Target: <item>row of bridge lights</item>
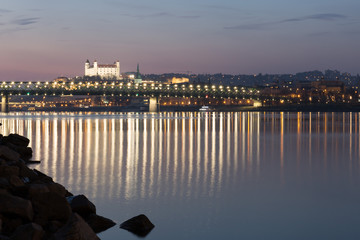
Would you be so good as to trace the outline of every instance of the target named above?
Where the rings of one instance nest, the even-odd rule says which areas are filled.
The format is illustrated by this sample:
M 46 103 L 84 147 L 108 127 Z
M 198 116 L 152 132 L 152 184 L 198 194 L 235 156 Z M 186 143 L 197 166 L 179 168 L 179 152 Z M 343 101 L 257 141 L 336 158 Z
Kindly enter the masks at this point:
M 204 85 L 204 90 L 206 91 L 210 91 L 210 89 L 216 92 L 217 86 L 213 84 L 210 88 L 208 85 Z M 152 87 L 151 88 L 156 90 L 160 89 L 161 90 L 164 84 L 160 84 L 157 86 L 153 83 L 148 85 Z M 222 91 L 226 91 L 230 92 L 231 90 L 230 86 L 225 87 L 221 85 L 217 87 Z M 15 86 L 15 82 L 11 82 L 8 86 L 4 81 L 1 86 L 6 88 Z M 53 82 L 55 83 L 52 83 L 54 89 L 57 85 L 59 85 L 64 87 L 67 83 L 59 83 Z M 132 83 L 126 83 L 128 84 L 120 83 L 120 87 L 127 85 L 128 89 L 132 87 Z M 41 83 L 39 81 L 35 83 L 35 87 L 40 87 Z M 33 84 L 31 81 L 24 84 L 28 86 L 29 87 Z M 235 92 L 239 92 L 239 88 L 235 86 L 233 89 Z M 189 86 L 190 90 L 194 90 L 194 86 L 195 85 L 191 84 Z M 201 85 L 196 85 L 196 89 L 200 91 L 201 89 Z M 142 84 L 143 89 L 147 88 L 148 84 L 144 83 L 145 84 Z M 182 90 L 186 90 L 186 85 L 181 85 Z M 84 84 L 82 82 L 78 82 L 78 87 L 80 87 Z M 137 90 L 140 86 L 140 84 L 136 83 L 135 87 Z M 176 91 L 179 87 L 179 85 L 175 84 L 174 88 Z M 241 90 L 244 94 L 246 91 L 244 87 L 241 87 Z M 98 87 L 100 85 L 99 82 L 95 82 L 95 87 Z M 85 85 L 88 87 L 92 84 L 88 81 Z M 25 82 L 20 82 L 18 86 L 20 88 L 24 83 Z M 170 85 L 165 85 L 168 91 L 169 89 L 170 91 Z M 72 86 L 76 85 L 73 81 L 69 84 Z M 47 86 L 51 83 L 45 81 L 45 85 Z M 115 85 L 115 83 L 111 83 L 112 89 Z M 108 84 L 106 83 L 101 84 L 105 87 Z M 253 93 L 253 90 L 249 90 L 249 93 Z M 259 91 L 254 92 L 259 94 Z

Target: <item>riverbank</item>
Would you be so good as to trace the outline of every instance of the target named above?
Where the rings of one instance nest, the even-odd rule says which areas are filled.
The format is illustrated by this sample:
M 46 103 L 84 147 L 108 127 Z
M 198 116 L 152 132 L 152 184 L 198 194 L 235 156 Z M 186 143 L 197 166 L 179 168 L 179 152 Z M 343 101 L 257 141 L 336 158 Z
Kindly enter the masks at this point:
M 360 105 L 348 104 L 296 104 L 292 105 L 288 105 L 266 106 L 257 107 L 245 105 L 224 105 L 218 106 L 214 105 L 210 107 L 217 112 L 241 112 L 245 111 L 272 112 L 356 112 L 360 111 Z M 35 111 L 54 112 L 122 112 L 148 112 L 147 108 L 143 106 L 142 107 L 128 106 L 96 106 L 92 107 L 85 108 L 75 107 L 46 108 L 37 108 L 29 112 Z M 201 106 L 160 106 L 160 112 L 198 112 Z M 28 111 L 24 109 L 20 111 Z M 17 109 L 13 111 L 19 111 L 19 110 Z

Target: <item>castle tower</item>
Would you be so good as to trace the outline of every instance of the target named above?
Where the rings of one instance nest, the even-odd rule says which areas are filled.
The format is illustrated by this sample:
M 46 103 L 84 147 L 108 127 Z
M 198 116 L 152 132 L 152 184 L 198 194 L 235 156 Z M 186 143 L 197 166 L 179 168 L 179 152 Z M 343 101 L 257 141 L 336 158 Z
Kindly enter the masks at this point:
M 139 69 L 139 62 L 137 65 L 137 70 L 136 75 L 134 81 L 136 83 L 141 83 L 142 81 L 141 75 Z
M 95 72 L 97 76 L 98 70 L 98 65 L 97 60 L 94 60 L 93 69 L 94 67 L 94 74 Z
M 90 63 L 88 59 L 85 63 L 85 76 L 88 75 L 89 75 Z

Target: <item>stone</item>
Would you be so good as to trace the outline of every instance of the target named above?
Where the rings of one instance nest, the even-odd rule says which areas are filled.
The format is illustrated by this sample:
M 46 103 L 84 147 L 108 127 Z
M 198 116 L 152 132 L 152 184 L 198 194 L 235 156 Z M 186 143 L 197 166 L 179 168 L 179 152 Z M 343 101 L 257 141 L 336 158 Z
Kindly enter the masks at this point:
M 36 195 L 31 199 L 36 215 L 34 221 L 41 225 L 45 224 L 48 220 L 57 220 L 65 222 L 68 220 L 71 215 L 71 209 L 65 197 L 64 197 L 52 192 L 44 192 Z
M 10 187 L 10 184 L 7 178 L 1 177 L 0 178 L 0 188 L 2 189 L 6 189 Z
M 45 193 L 50 192 L 46 184 L 29 184 L 28 187 L 28 196 L 31 200 L 32 199 L 36 196 L 42 193 Z
M 76 213 L 73 213 L 70 218 L 68 222 L 53 235 L 50 239 L 55 240 L 98 240 L 100 239 L 90 227 L 81 217 L 81 216 Z
M 18 227 L 23 224 L 23 220 L 20 218 L 12 216 L 8 217 L 3 216 L 3 220 L 2 233 L 7 236 L 10 236 L 17 228 Z
M 16 175 L 12 175 L 9 180 L 10 184 L 14 187 L 19 187 L 24 186 L 24 182 L 17 176 Z
M 14 240 L 41 240 L 45 234 L 45 232 L 41 226 L 35 223 L 30 223 L 23 225 L 19 226 L 11 236 L 11 239 Z
M 49 183 L 53 182 L 53 179 L 45 174 L 35 169 L 33 170 L 37 176 L 37 179 L 44 183 Z
M 68 197 L 67 199 L 70 204 L 72 211 L 77 213 L 83 217 L 87 216 L 87 215 L 96 213 L 96 208 L 94 204 L 88 200 L 86 196 L 82 195 L 76 195 L 78 196 Z
M 30 201 L 19 197 L 13 196 L 9 194 L 0 193 L 0 213 L 2 213 L 10 215 L 15 215 L 27 220 L 32 221 L 34 214 L 32 205 Z
M 46 185 L 50 192 L 53 192 L 59 194 L 61 196 L 65 197 L 67 193 L 67 191 L 64 186 L 60 185 L 62 184 L 54 183 L 49 183 Z
M 55 221 L 49 221 L 47 225 L 47 230 L 51 232 L 52 233 L 54 233 L 60 229 L 60 228 L 64 226 L 64 223 L 60 222 L 61 221 L 57 221 L 53 220 Z
M 143 214 L 136 216 L 124 222 L 120 225 L 120 228 L 127 230 L 133 233 L 138 236 L 144 237 L 145 236 L 155 227 L 149 219 Z
M 5 177 L 9 177 L 13 175 L 18 176 L 19 176 L 19 167 L 15 166 L 0 166 L 0 176 Z
M 113 221 L 107 218 L 100 216 L 96 214 L 90 214 L 85 220 L 93 230 L 96 233 L 98 233 L 106 230 L 116 225 L 117 224 Z
M 28 160 L 32 157 L 32 149 L 29 147 L 19 146 L 8 142 L 4 145 L 6 146 L 18 153 L 20 156 L 20 158 L 27 161 Z
M 16 134 L 9 134 L 6 138 L 6 140 L 5 141 L 13 144 L 19 146 L 27 147 L 30 141 L 29 139 L 23 136 Z
M 23 178 L 27 178 L 33 181 L 34 180 L 39 178 L 38 174 L 36 174 L 36 172 L 28 167 L 24 162 L 18 162 L 17 165 L 19 168 L 19 176 Z
M 16 152 L 8 147 L 3 145 L 0 145 L 0 157 L 1 157 L 8 161 L 15 161 L 13 162 L 19 161 L 20 157 L 20 154 Z

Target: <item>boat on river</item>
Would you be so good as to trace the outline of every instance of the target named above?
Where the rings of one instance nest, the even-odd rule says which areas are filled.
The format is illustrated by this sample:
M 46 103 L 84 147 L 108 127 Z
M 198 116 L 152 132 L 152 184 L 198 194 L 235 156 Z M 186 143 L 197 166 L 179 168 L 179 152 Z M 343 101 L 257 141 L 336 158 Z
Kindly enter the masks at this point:
M 211 107 L 207 106 L 202 106 L 199 110 L 199 111 L 204 112 L 208 112 L 215 111 L 215 109 Z

